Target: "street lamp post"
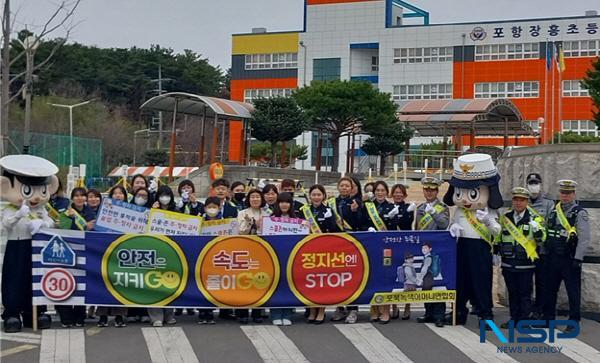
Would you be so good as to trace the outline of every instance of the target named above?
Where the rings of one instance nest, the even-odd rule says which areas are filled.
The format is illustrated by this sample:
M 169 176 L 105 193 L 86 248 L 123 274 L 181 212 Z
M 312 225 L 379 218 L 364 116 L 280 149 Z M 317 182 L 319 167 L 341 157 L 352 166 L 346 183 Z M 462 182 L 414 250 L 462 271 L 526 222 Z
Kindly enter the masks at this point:
M 39 45 L 39 42 L 35 36 L 28 36 L 23 41 L 19 41 L 25 50 L 26 60 L 25 86 L 24 88 L 25 108 L 24 136 L 23 143 L 23 153 L 28 155 L 30 144 L 30 135 L 31 113 L 31 97 L 33 81 L 33 71 L 34 65 L 33 63 L 35 51 Z
M 68 108 L 69 110 L 69 122 L 70 134 L 69 132 L 70 138 L 70 166 L 74 166 L 74 161 L 73 138 L 73 110 L 74 108 L 88 104 L 94 101 L 94 99 L 90 99 L 92 100 L 85 101 L 77 104 L 71 105 L 59 104 L 49 103 L 51 106 L 64 108 Z

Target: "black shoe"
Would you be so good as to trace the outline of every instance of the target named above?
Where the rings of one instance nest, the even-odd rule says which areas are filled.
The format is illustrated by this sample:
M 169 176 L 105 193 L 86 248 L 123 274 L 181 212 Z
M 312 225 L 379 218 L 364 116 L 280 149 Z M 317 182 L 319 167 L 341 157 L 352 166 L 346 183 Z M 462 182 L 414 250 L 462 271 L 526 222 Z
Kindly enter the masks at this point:
M 309 324 L 314 324 L 316 320 L 317 319 L 308 319 L 305 321 Z
M 98 327 L 107 327 L 108 325 L 108 317 L 106 315 L 101 315 L 97 324 Z
M 248 318 L 239 318 L 239 323 L 243 325 L 247 325 L 248 323 Z
M 75 327 L 79 327 L 80 328 L 85 327 L 85 322 L 82 320 L 77 321 L 75 323 Z
M 263 318 L 261 317 L 253 317 L 253 319 L 252 319 L 254 323 L 259 324 L 263 323 Z
M 387 320 L 379 319 L 379 321 L 378 322 L 383 325 L 388 324 L 390 322 L 391 318 Z
M 194 309 L 186 309 L 186 312 L 188 316 L 192 316 L 196 314 L 195 313 Z
M 433 318 L 429 316 L 420 316 L 422 317 L 418 317 L 417 320 L 418 323 L 430 323 L 434 322 Z
M 21 321 L 19 318 L 11 317 L 4 321 L 4 332 L 7 333 L 16 333 L 21 331 L 22 330 L 22 326 Z
M 435 326 L 439 328 L 445 327 L 443 326 L 445 325 L 443 319 L 439 319 L 435 321 Z
M 380 321 L 380 318 L 376 317 L 371 317 L 370 320 L 371 323 L 378 322 Z
M 123 318 L 123 316 L 119 315 L 115 317 L 115 327 L 119 328 L 122 327 L 126 327 L 126 324 Z
M 175 309 L 175 311 L 174 315 L 177 316 L 181 316 L 183 311 L 183 309 Z
M 38 328 L 41 329 L 47 329 L 51 327 L 51 323 L 52 321 L 50 316 L 45 314 L 43 314 L 38 317 Z
M 325 320 L 325 316 L 323 319 L 319 320 L 315 319 L 313 323 L 313 324 L 318 325 L 323 324 Z

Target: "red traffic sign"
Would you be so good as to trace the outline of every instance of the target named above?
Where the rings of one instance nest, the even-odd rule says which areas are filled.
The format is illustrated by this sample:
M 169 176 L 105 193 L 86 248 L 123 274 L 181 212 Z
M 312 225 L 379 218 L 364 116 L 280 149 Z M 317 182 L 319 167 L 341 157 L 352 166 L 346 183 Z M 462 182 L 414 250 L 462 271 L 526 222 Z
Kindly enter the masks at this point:
M 64 301 L 70 297 L 76 289 L 76 282 L 72 273 L 65 269 L 61 268 L 54 268 L 47 271 L 44 275 L 41 281 L 41 290 L 48 299 L 55 301 Z

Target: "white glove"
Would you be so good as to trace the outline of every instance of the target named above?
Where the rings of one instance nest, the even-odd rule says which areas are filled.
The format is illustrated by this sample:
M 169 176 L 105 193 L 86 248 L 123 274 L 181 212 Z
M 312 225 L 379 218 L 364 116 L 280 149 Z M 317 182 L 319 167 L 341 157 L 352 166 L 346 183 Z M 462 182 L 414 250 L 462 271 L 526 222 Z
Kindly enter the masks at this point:
M 399 214 L 399 206 L 396 205 L 387 215 L 384 215 L 384 218 L 393 218 Z
M 183 192 L 181 196 L 182 200 L 185 202 L 187 202 L 189 198 L 189 194 L 186 190 L 186 192 Z
M 477 210 L 476 213 L 476 218 L 480 221 L 486 224 L 488 224 L 490 220 L 490 216 L 487 208 L 484 210 Z
M 449 231 L 452 237 L 457 238 L 461 237 L 464 230 L 464 228 L 460 225 L 456 223 L 455 223 L 450 226 Z
M 33 219 L 35 220 L 31 220 L 27 225 L 29 232 L 33 235 L 39 232 L 44 223 L 44 221 L 40 219 Z
M 423 280 L 418 278 L 416 280 L 417 286 L 422 286 Z
M 409 212 L 413 212 L 415 211 L 417 206 L 415 202 L 410 202 L 409 206 L 407 207 L 407 211 Z
M 263 212 L 268 216 L 272 215 L 272 211 L 270 209 L 266 204 L 263 208 Z
M 18 219 L 20 219 L 30 214 L 30 210 L 29 206 L 27 206 L 25 201 L 23 201 L 23 203 L 19 210 L 15 213 L 15 217 Z
M 500 256 L 496 255 L 493 255 L 493 265 L 495 266 L 499 266 L 501 264 L 501 260 Z
M 529 223 L 529 225 L 531 229 L 534 233 L 539 231 L 541 228 L 540 224 L 537 222 L 533 220 L 532 219 Z
M 183 199 L 181 198 L 179 199 L 178 199 L 176 203 L 176 207 L 179 209 L 183 208 L 184 204 Z
M 436 212 L 435 208 L 429 203 L 426 205 L 425 212 L 431 214 L 429 215 L 434 215 Z
M 377 230 L 373 227 L 369 227 L 368 230 L 368 232 L 376 232 Z
M 264 179 L 261 179 L 257 185 L 257 188 L 261 190 L 266 186 L 266 183 Z
M 150 180 L 149 191 L 153 193 L 157 191 L 158 187 L 158 181 L 155 179 Z
M 324 218 L 329 218 L 333 216 L 332 211 L 330 208 L 327 208 L 326 212 L 324 214 Z

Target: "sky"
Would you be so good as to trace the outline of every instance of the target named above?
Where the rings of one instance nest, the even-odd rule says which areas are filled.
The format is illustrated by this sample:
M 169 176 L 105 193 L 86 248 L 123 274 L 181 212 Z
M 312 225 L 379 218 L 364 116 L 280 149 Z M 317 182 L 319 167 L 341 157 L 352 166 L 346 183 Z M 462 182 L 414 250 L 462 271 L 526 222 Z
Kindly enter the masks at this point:
M 82 0 L 73 18 L 76 25 L 70 36 L 71 41 L 101 47 L 148 47 L 154 44 L 180 51 L 190 49 L 209 59 L 210 63 L 223 69 L 229 68 L 231 61 L 231 34 L 250 32 L 253 27 L 265 27 L 270 31 L 297 30 L 302 29 L 304 0 Z M 571 0 L 567 2 L 555 0 L 408 0 L 413 4 L 430 12 L 430 23 L 440 23 L 583 15 L 586 10 L 600 10 L 600 2 L 596 0 Z M 47 20 L 61 0 L 11 0 L 11 7 L 16 14 L 15 31 L 26 27 L 33 31 Z M 57 31 L 56 36 L 63 35 Z

